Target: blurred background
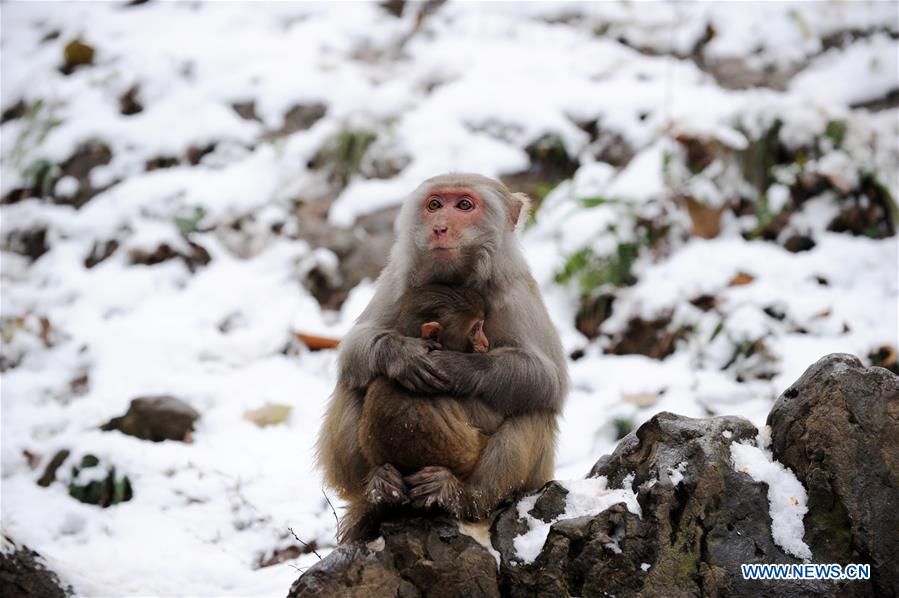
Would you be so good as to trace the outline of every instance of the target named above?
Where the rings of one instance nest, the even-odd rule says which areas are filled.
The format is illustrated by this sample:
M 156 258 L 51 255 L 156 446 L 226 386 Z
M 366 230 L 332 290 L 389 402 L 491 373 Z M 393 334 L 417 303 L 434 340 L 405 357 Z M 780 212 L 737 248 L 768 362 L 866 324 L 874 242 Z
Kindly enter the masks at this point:
M 399 201 L 425 178 L 454 169 L 494 176 L 534 198 L 534 209 L 521 231 L 522 244 L 568 354 L 572 384 L 558 438 L 557 478 L 579 478 L 622 437 L 659 410 L 694 416 L 736 414 L 763 426 L 773 400 L 820 356 L 849 351 L 868 363 L 897 370 L 897 194 L 899 190 L 899 19 L 896 2 L 742 3 L 417 3 L 6 2 L 0 8 L 2 67 L 2 167 L 0 221 L 2 248 L 2 524 L 4 537 L 42 553 L 63 581 L 83 594 L 284 595 L 294 577 L 334 546 L 335 518 L 313 464 L 312 444 L 335 377 L 335 345 L 369 300 L 393 239 Z

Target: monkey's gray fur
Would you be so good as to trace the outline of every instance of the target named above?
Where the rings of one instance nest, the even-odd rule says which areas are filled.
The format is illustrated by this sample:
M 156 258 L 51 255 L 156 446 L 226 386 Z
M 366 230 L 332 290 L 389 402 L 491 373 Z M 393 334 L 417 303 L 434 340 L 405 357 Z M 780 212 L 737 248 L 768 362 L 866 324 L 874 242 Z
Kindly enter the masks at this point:
M 369 468 L 361 457 L 356 430 L 366 387 L 376 376 L 385 376 L 420 394 L 451 394 L 462 400 L 481 400 L 507 417 L 491 437 L 473 473 L 463 482 L 449 480 L 458 496 L 451 504 L 442 504 L 439 495 L 447 495 L 446 472 L 430 467 L 405 479 L 416 499 L 443 483 L 443 492 L 424 504 L 438 504 L 459 517 L 483 518 L 510 494 L 539 487 L 552 476 L 557 418 L 567 392 L 568 380 L 564 350 L 521 251 L 514 229 L 528 198 L 511 192 L 498 181 L 474 174 L 453 173 L 428 179 L 406 198 L 397 221 L 397 237 L 387 265 L 378 279 L 376 294 L 340 346 L 338 382 L 326 414 L 317 447 L 326 482 L 350 503 L 340 531 L 343 539 L 355 539 L 365 512 Z M 488 302 L 485 332 L 492 346 L 488 353 L 429 352 L 425 340 L 404 336 L 398 331 L 397 313 L 401 295 L 409 288 L 432 282 L 455 284 L 476 288 Z M 462 254 L 451 262 L 435 260 L 428 250 L 428 231 L 421 214 L 422 201 L 433 189 L 468 188 L 483 200 L 483 215 L 465 231 Z

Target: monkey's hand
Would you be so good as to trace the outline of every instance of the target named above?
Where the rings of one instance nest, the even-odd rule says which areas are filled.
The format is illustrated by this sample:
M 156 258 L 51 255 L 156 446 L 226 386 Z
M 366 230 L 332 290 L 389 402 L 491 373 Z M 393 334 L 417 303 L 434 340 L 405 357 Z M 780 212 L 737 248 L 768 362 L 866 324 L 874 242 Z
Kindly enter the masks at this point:
M 409 476 L 405 476 L 404 480 L 409 486 L 413 506 L 420 508 L 440 507 L 457 518 L 461 518 L 463 514 L 463 507 L 464 487 L 457 477 L 447 468 L 440 466 L 428 466 Z
M 444 372 L 447 377 L 451 382 L 449 390 L 453 395 L 462 396 L 471 396 L 479 394 L 479 380 L 490 370 L 491 358 L 490 354 L 476 353 L 464 353 L 457 351 L 434 351 L 431 355 L 432 360 L 437 368 Z
M 368 475 L 365 482 L 365 497 L 370 503 L 387 505 L 394 504 L 404 504 L 409 502 L 409 494 L 401 474 L 392 464 L 386 463 L 371 470 Z
M 436 351 L 431 354 L 431 358 L 436 366 L 446 374 L 452 385 L 451 393 L 455 396 L 476 398 L 487 405 L 508 416 L 526 413 L 536 410 L 545 410 L 557 412 L 560 408 L 563 394 L 560 389 L 564 387 L 564 373 L 539 354 L 514 347 L 501 347 L 486 353 L 464 353 L 452 351 Z
M 383 365 L 385 374 L 405 388 L 415 393 L 421 394 L 446 393 L 451 389 L 446 372 L 435 364 L 433 357 L 437 353 L 431 351 L 436 348 L 434 341 L 407 337 L 394 337 L 393 342 L 397 344 L 393 359 L 384 359 Z

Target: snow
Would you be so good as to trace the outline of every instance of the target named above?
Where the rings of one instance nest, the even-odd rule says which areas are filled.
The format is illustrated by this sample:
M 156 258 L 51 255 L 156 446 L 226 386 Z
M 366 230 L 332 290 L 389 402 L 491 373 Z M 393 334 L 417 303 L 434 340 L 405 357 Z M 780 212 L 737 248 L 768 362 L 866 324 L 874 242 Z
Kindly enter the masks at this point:
M 748 474 L 757 482 L 767 483 L 772 536 L 775 543 L 789 554 L 802 559 L 812 559 L 812 552 L 803 540 L 804 532 L 803 518 L 807 512 L 807 493 L 792 471 L 773 459 L 772 455 L 768 447 L 770 443 L 769 432 L 763 428 L 755 445 L 748 441 L 731 444 L 731 456 L 734 470 Z
M 538 496 L 525 497 L 517 505 L 518 515 L 528 523 L 528 531 L 516 537 L 513 542 L 517 557 L 524 563 L 532 563 L 540 553 L 553 523 L 569 519 L 588 516 L 594 516 L 616 504 L 623 503 L 631 513 L 641 516 L 642 512 L 635 493 L 626 480 L 622 489 L 607 489 L 608 481 L 603 475 L 592 479 L 571 480 L 558 482 L 569 491 L 565 498 L 566 506 L 564 512 L 549 522 L 534 518 L 529 513 L 534 507 Z M 617 544 L 611 543 L 607 546 L 612 550 L 620 551 Z
M 28 114 L 0 125 L 0 197 L 29 184 L 28 169 L 45 162 L 57 168 L 86 142 L 105 143 L 112 159 L 82 177 L 65 176 L 51 190 L 58 201 L 83 193 L 86 179 L 98 193 L 80 208 L 35 197 L 0 206 L 2 363 L 2 532 L 38 551 L 79 595 L 282 595 L 314 553 L 261 569 L 259 563 L 295 543 L 287 528 L 325 554 L 334 546 L 335 522 L 314 463 L 313 441 L 336 376 L 336 352 L 298 348 L 294 332 L 342 338 L 375 292 L 370 278 L 353 288 L 339 311 L 323 310 L 302 283 L 311 268 L 337 277 L 340 255 L 299 238 L 299 208 L 334 195 L 328 225 L 353 228 L 358 218 L 397 204 L 425 178 L 451 170 L 473 170 L 492 177 L 528 169 L 527 145 L 548 134 L 581 163 L 572 176 L 551 189 L 520 239 L 566 352 L 584 354 L 568 362 L 572 386 L 560 422 L 555 474 L 571 492 L 563 518 L 590 515 L 620 501 L 639 513 L 632 490 L 582 478 L 618 441 L 621 424 L 639 425 L 660 410 L 696 417 L 736 413 L 762 427 L 775 398 L 821 355 L 837 351 L 866 355 L 882 345 L 897 346 L 898 242 L 827 231 L 847 200 L 829 188 L 793 208 L 790 187 L 803 175 L 816 174 L 850 187 L 869 174 L 899 197 L 898 111 L 851 109 L 897 88 L 894 3 L 665 3 L 597 2 L 447 3 L 415 28 L 417 3 L 397 20 L 374 3 L 234 3 L 19 3 L 3 5 L 0 102 L 4 111 L 23 100 Z M 663 248 L 642 251 L 633 265 L 635 285 L 596 290 L 615 293 L 614 311 L 591 341 L 574 325 L 581 293 L 577 281 L 555 281 L 570 255 L 583 249 L 607 257 L 623 242 L 641 242 L 638 218 L 663 221 L 672 229 Z M 156 394 L 178 396 L 202 413 L 191 443 L 151 443 L 97 427 L 126 411 L 131 398 Z M 337 190 L 310 164 L 323 146 L 353 127 L 377 135 L 365 167 L 376 157 L 406 165 L 398 173 L 357 175 Z M 789 213 L 788 225 L 775 241 L 743 238 L 754 217 L 725 210 L 716 239 L 690 237 L 690 218 L 671 195 L 691 195 L 710 208 L 765 195 L 770 213 Z M 105 509 L 80 503 L 67 494 L 71 465 L 90 453 L 101 461 L 82 478 L 115 469 L 131 481 L 135 498 Z M 665 317 L 689 330 L 665 359 L 607 353 L 632 318 Z M 708 64 L 744 59 L 758 71 L 799 69 L 784 89 L 727 89 L 689 56 L 708 25 L 717 33 L 703 49 Z M 806 151 L 807 161 L 778 167 L 767 190 L 753 188 L 727 152 L 742 152 L 779 121 L 777 138 L 789 151 Z M 777 541 L 802 554 L 794 491 L 771 496 Z M 758 448 L 734 444 L 734 455 L 760 478 L 790 489 L 790 475 Z M 586 124 L 595 121 L 601 134 L 619 138 L 633 157 L 616 166 L 600 160 Z M 700 174 L 690 171 L 679 134 L 725 148 Z M 536 557 L 551 525 L 528 518 L 531 497 L 518 505 L 531 530 L 515 542 L 523 559 Z M 326 114 L 308 129 L 275 136 L 291 107 L 322 104 Z M 65 44 L 79 36 L 97 49 L 93 66 L 59 72 Z M 152 265 L 131 263 L 139 252 L 152 254 L 162 243 L 189 259 L 194 243 L 210 253 L 206 266 L 179 257 Z M 292 415 L 282 424 L 259 429 L 242 415 L 269 403 L 290 406 Z M 57 482 L 44 489 L 34 483 L 61 448 L 73 451 Z M 44 229 L 47 252 L 34 261 L 23 254 L 23 234 Z M 794 233 L 814 238 L 814 249 L 790 254 L 781 243 Z M 118 99 L 135 85 L 142 112 L 121 115 Z M 119 245 L 109 258 L 88 269 L 84 260 L 113 240 Z M 259 120 L 241 118 L 231 106 L 252 101 Z M 823 40 L 848 28 L 864 33 L 835 44 Z M 677 485 L 686 471 L 680 463 L 662 476 Z M 706 312 L 690 302 L 703 294 L 717 299 Z M 213 150 L 192 166 L 187 154 L 212 145 Z M 826 133 L 837 123 L 846 124 L 841 144 Z M 160 157 L 178 163 L 170 168 L 145 168 Z M 754 277 L 749 284 L 729 286 L 741 271 Z M 484 530 L 463 526 L 475 539 L 488 544 Z M 589 208 L 585 198 L 609 200 Z

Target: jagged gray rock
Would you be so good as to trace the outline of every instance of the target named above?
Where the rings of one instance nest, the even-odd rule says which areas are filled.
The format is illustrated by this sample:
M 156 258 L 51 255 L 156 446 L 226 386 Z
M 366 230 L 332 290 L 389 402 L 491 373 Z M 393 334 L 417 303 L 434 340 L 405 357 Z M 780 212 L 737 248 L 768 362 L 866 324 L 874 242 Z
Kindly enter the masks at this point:
M 899 596 L 899 441 L 899 377 L 881 367 L 864 367 L 856 357 L 845 354 L 833 354 L 823 358 L 809 368 L 802 377 L 779 397 L 768 418 L 772 431 L 772 451 L 779 461 L 793 470 L 808 492 L 808 513 L 805 519 L 805 538 L 817 562 L 868 563 L 872 565 L 872 583 L 881 596 Z
M 71 588 L 63 588 L 56 574 L 47 568 L 38 554 L 26 546 L 20 546 L 4 535 L 3 540 L 3 549 L 0 553 L 0 595 L 19 598 L 63 598 L 71 594 Z
M 795 472 L 810 494 L 805 537 L 816 563 L 871 563 L 871 581 L 755 581 L 742 579 L 741 563 L 801 563 L 776 544 L 772 538 L 767 485 L 734 468 L 731 453 L 732 442 L 753 442 L 759 430 L 740 417 L 689 418 L 661 412 L 623 439 L 613 453 L 600 459 L 588 475 L 607 477 L 608 487 L 633 489 L 642 515 L 635 515 L 622 502 L 596 515 L 555 521 L 565 510 L 568 488 L 553 481 L 540 490 L 529 516 L 552 524 L 540 554 L 529 564 L 517 557 L 514 540 L 529 529 L 514 503 L 497 514 L 491 528 L 491 544 L 500 555 L 498 572 L 490 551 L 459 531 L 453 521 L 400 514 L 382 525 L 380 545 L 343 545 L 300 577 L 291 588 L 289 597 L 334 595 L 609 596 L 733 596 L 798 597 L 889 596 L 897 594 L 897 466 L 899 462 L 899 378 L 883 368 L 864 368 L 856 358 L 833 354 L 816 363 L 780 397 L 770 415 L 774 456 Z
M 381 524 L 382 539 L 364 545 L 359 543 L 340 546 L 325 559 L 308 570 L 293 585 L 288 596 L 293 598 L 319 596 L 396 596 L 401 598 L 425 595 L 437 598 L 465 596 L 471 598 L 499 596 L 496 562 L 487 550 L 470 537 L 461 533 L 456 522 L 445 518 L 412 517 L 408 519 Z

